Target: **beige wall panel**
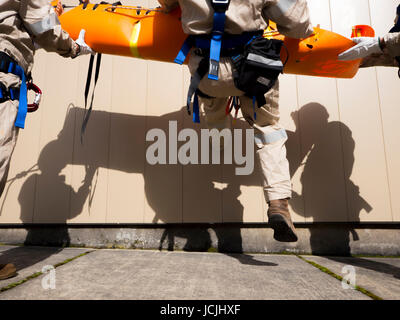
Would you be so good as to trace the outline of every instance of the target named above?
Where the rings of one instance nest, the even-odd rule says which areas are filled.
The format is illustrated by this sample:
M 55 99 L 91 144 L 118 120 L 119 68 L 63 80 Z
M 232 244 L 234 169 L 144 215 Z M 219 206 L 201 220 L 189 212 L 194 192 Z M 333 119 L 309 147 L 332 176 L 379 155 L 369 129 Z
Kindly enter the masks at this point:
M 374 29 L 376 31 L 376 35 L 383 35 L 387 33 L 393 27 L 396 14 L 396 9 L 399 4 L 399 0 L 369 0 L 369 4 L 371 19 L 371 25 Z
M 149 67 L 148 95 L 149 95 L 147 108 L 148 116 L 146 132 L 153 128 L 161 128 L 168 134 L 168 125 L 169 121 L 178 121 L 177 131 L 183 130 L 182 97 L 186 88 L 183 87 L 183 80 L 182 73 L 184 68 L 174 64 L 158 63 L 152 62 Z M 182 205 L 182 181 L 183 169 L 180 164 L 172 165 L 160 165 L 150 166 L 146 161 L 146 201 L 144 222 L 154 222 L 167 223 L 182 222 L 183 218 Z M 154 8 L 160 6 L 157 0 L 148 0 L 146 4 L 149 8 Z M 160 119 L 156 118 L 161 115 Z
M 188 223 L 200 222 L 211 223 L 222 222 L 222 200 L 223 198 L 221 180 L 222 182 L 222 165 L 214 164 L 191 164 L 183 166 L 183 222 Z M 200 160 L 200 129 L 207 129 L 204 117 L 202 115 L 200 124 L 193 123 L 191 118 L 185 114 L 184 121 L 184 128 L 190 128 L 195 130 L 199 139 L 199 162 Z M 211 156 L 211 147 L 210 154 Z
M 176 124 L 175 135 L 182 129 L 182 100 L 183 90 L 182 67 L 171 63 L 149 62 L 148 68 L 147 91 L 147 102 L 146 133 L 153 129 L 162 129 L 166 135 L 167 143 L 167 164 L 149 165 L 146 160 L 144 176 L 146 197 L 144 222 L 161 222 L 165 223 L 182 222 L 182 168 L 177 162 L 173 164 L 174 161 L 169 151 L 170 146 L 169 137 L 171 135 L 172 142 L 177 143 L 177 137 L 172 136 L 173 130 L 169 131 L 170 121 Z M 146 150 L 153 142 L 146 142 Z M 175 148 L 175 156 L 177 156 L 177 148 Z
M 159 2 L 156 0 L 147 0 L 146 3 L 146 5 L 150 8 L 154 8 L 160 6 Z M 143 0 L 142 3 L 143 5 Z
M 339 120 L 337 95 L 337 87 L 335 79 L 314 77 L 298 76 L 297 81 L 299 110 L 291 115 L 295 124 L 295 135 L 300 137 L 301 143 L 301 151 L 300 162 L 292 164 L 299 167 L 302 172 L 300 177 L 301 191 L 298 195 L 294 192 L 294 199 L 298 196 L 303 198 L 305 205 L 305 217 L 307 222 L 318 221 L 347 221 L 347 202 L 345 188 L 345 182 L 343 178 L 343 155 L 341 141 L 341 134 L 343 125 Z M 309 1 L 310 13 L 314 26 L 319 24 L 322 28 L 331 30 L 331 22 L 329 1 Z M 298 169 L 292 167 L 293 171 Z
M 397 195 L 400 194 L 400 169 L 398 164 L 400 163 L 400 142 L 398 138 L 398 124 L 396 120 L 400 118 L 400 111 L 399 107 L 400 93 L 398 89 L 399 83 L 398 72 L 398 68 L 390 68 L 376 67 L 380 100 L 383 125 L 383 130 L 385 142 L 389 182 L 393 217 L 394 221 L 400 221 L 400 200 Z M 370 0 L 370 6 L 372 25 L 375 30 L 377 35 L 385 35 L 392 27 L 396 9 L 399 4 L 397 0 L 386 1 Z
M 41 123 L 40 140 L 40 154 L 38 160 L 38 164 L 40 171 L 37 175 L 35 210 L 34 213 L 33 222 L 38 223 L 64 223 L 68 221 L 70 207 L 72 167 L 67 165 L 72 163 L 73 140 L 74 134 L 74 122 L 64 124 L 67 111 L 71 103 L 74 104 L 77 90 L 77 84 L 79 61 L 70 59 L 63 58 L 55 54 L 48 54 L 46 58 L 47 69 L 46 76 L 47 79 L 44 91 L 46 98 L 43 102 L 43 115 Z
M 398 138 L 399 130 L 398 121 L 396 120 L 400 118 L 399 102 L 400 100 L 400 93 L 398 89 L 399 83 L 399 79 L 397 74 L 398 70 L 394 69 L 378 68 L 377 72 L 377 76 L 379 87 L 383 128 L 384 132 L 386 156 L 388 172 L 388 181 L 390 189 L 392 212 L 394 221 L 399 222 L 400 220 L 400 200 L 398 196 L 400 193 L 400 170 L 399 166 L 400 160 L 400 142 Z
M 147 62 L 142 60 L 128 58 L 114 57 L 113 82 L 112 103 L 110 131 L 110 142 L 108 181 L 107 223 L 142 223 L 144 215 L 145 189 L 144 175 L 145 157 L 145 138 L 147 86 Z
M 81 143 L 81 131 L 84 115 L 84 92 L 87 78 L 88 62 L 86 57 L 80 59 L 80 64 L 77 97 L 79 108 L 70 111 L 75 114 L 75 131 L 74 140 L 71 203 L 69 222 L 74 223 L 90 222 L 91 223 L 104 223 L 106 219 L 108 174 L 106 170 L 109 157 L 109 142 L 110 112 L 112 100 L 112 88 L 113 80 L 111 76 L 113 71 L 113 56 L 103 54 L 98 82 L 95 91 L 93 103 L 93 110 L 83 137 L 83 143 Z M 91 90 L 89 94 L 87 110 L 90 105 L 94 81 L 94 73 L 93 73 Z
M 345 176 L 351 177 L 347 181 L 347 190 L 350 221 L 391 221 L 391 211 L 383 143 L 382 128 L 379 105 L 378 92 L 375 70 L 360 70 L 357 76 L 350 80 L 338 80 L 338 90 L 340 110 L 340 120 L 351 130 L 355 145 L 342 139 L 345 162 L 345 169 L 353 168 L 352 172 L 344 172 Z M 351 32 L 351 26 L 358 24 L 370 24 L 368 1 L 359 0 L 350 2 L 342 0 L 331 1 L 332 24 L 334 31 L 349 36 Z M 354 164 L 351 156 L 354 152 Z
M 351 141 L 351 133 L 344 123 L 339 121 L 336 83 L 335 79 L 306 77 L 298 77 L 299 110 L 297 114 L 292 117 L 298 121 L 297 129 L 301 139 L 301 149 L 302 171 L 300 180 L 302 187 L 301 195 L 305 202 L 305 209 L 307 221 L 347 221 L 347 199 L 346 199 L 342 145 L 342 139 Z
M 332 27 L 331 22 L 330 5 L 330 1 L 328 0 L 307 0 L 309 8 L 311 19 L 313 26 L 321 25 L 320 26 L 320 27 L 327 30 L 331 30 Z

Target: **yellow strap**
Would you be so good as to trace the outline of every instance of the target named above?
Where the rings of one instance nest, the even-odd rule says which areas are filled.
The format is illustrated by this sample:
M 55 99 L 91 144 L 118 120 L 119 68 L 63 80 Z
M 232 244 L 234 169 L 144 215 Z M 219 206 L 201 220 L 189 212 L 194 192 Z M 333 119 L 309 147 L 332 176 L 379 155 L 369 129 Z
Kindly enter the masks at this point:
M 137 58 L 141 58 L 138 49 L 138 44 L 140 33 L 141 27 L 141 23 L 140 21 L 134 25 L 131 36 L 130 43 L 130 49 L 133 56 Z

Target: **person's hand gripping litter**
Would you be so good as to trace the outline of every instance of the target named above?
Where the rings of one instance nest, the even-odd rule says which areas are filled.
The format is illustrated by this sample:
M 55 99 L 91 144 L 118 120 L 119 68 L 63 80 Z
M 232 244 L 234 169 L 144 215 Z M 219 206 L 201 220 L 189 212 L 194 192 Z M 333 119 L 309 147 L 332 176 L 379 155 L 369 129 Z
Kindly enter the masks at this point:
M 85 39 L 85 34 L 86 32 L 83 28 L 80 32 L 78 39 L 76 40 L 76 44 L 78 45 L 80 49 L 79 50 L 78 56 L 83 55 L 91 54 L 93 55 L 97 53 L 93 50 L 86 44 Z
M 347 61 L 361 59 L 375 53 L 382 53 L 382 50 L 380 46 L 380 41 L 379 37 L 356 37 L 352 39 L 357 44 L 351 48 L 346 51 L 339 54 L 338 59 L 343 61 Z

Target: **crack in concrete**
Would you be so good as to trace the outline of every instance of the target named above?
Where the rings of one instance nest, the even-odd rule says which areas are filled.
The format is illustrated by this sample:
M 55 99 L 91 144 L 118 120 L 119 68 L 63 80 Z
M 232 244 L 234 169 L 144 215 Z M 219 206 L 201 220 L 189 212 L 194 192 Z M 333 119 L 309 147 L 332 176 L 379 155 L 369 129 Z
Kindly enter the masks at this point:
M 19 281 L 10 284 L 4 287 L 0 288 L 0 294 L 4 292 L 14 288 L 28 281 L 36 278 L 43 274 L 43 272 L 37 272 L 30 275 Z M 90 250 L 92 251 L 87 251 L 79 255 L 69 259 L 67 259 L 61 262 L 54 265 L 52 267 L 57 268 L 75 260 L 86 255 L 95 251 L 97 250 Z
M 296 255 L 298 258 L 309 264 L 332 277 L 340 281 L 343 281 L 343 277 L 340 276 L 335 273 L 329 269 L 312 261 L 308 260 L 303 257 L 299 255 Z M 374 300 L 385 300 L 366 289 L 357 285 L 354 288 L 354 289 Z

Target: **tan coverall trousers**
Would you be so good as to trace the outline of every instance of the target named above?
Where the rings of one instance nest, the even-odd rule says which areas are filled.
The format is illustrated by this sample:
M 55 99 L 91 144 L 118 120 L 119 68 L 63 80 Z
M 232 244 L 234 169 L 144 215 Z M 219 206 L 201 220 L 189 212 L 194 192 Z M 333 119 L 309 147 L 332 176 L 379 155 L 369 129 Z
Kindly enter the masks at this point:
M 255 130 L 255 141 L 257 152 L 257 156 L 260 162 L 263 178 L 263 182 L 264 194 L 267 202 L 273 200 L 291 198 L 291 183 L 289 165 L 286 155 L 286 150 L 285 143 L 287 140 L 287 135 L 285 130 L 279 123 L 280 116 L 279 111 L 279 82 L 266 95 L 267 104 L 259 108 L 255 106 L 256 116 L 256 120 L 254 120 L 254 115 L 253 100 L 245 96 L 243 92 L 237 89 L 234 84 L 233 75 L 233 67 L 229 58 L 221 58 L 220 65 L 219 81 L 209 80 L 207 74 L 201 81 L 199 88 L 202 92 L 214 98 L 209 98 L 199 97 L 200 106 L 204 111 L 208 128 L 221 130 L 230 127 L 230 120 L 226 115 L 226 106 L 230 96 L 240 96 L 241 110 L 243 115 L 246 120 Z M 202 58 L 192 53 L 189 63 L 189 68 L 192 75 L 196 72 L 198 65 Z
M 17 141 L 18 133 L 18 128 L 14 126 L 18 110 L 19 100 L 10 101 L 12 100 L 7 100 L 7 101 L 0 103 L 0 196 L 2 195 L 7 179 L 11 158 Z M 0 73 L 0 82 L 6 86 L 6 88 L 18 88 L 20 85 L 20 79 L 16 76 L 12 74 L 8 74 Z

